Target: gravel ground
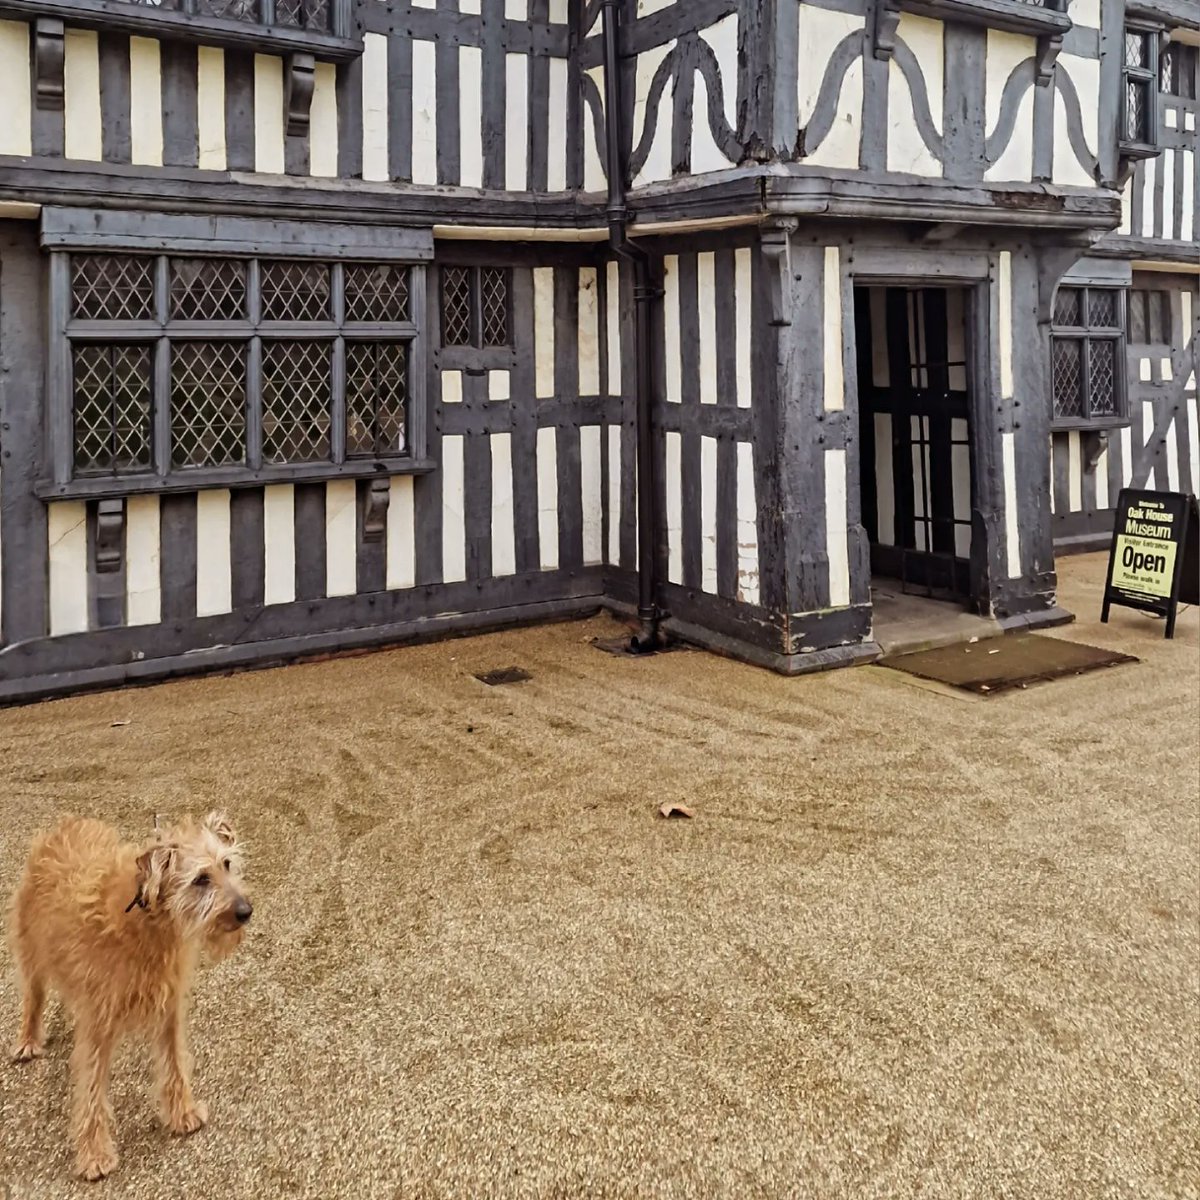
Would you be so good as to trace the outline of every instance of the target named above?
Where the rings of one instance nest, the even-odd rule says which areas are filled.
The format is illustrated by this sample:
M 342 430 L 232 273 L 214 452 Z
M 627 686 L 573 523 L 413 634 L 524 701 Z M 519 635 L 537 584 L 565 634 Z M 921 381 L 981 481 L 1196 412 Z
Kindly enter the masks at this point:
M 181 1143 L 156 1127 L 144 1050 L 128 1047 L 113 1081 L 123 1163 L 113 1178 L 92 1188 L 70 1182 L 64 1111 L 69 1036 L 56 1009 L 48 1058 L 27 1067 L 0 1064 L 0 1191 L 19 1197 L 699 1197 L 1152 1198 L 1200 1195 L 1200 662 L 1197 612 L 1186 613 L 1171 644 L 1155 620 L 1117 609 L 1108 628 L 1096 624 L 1103 557 L 1063 561 L 1063 602 L 1085 618 L 1059 635 L 1136 653 L 1143 662 L 989 699 L 951 697 L 874 666 L 790 681 L 694 651 L 637 662 L 604 656 L 584 643 L 613 629 L 605 619 L 0 712 L 0 894 L 11 892 L 30 835 L 67 809 L 101 816 L 138 835 L 156 813 L 228 805 L 250 845 L 254 926 L 240 955 L 201 974 L 193 1010 L 198 1093 L 212 1109 L 209 1128 Z M 8 1043 L 17 1022 L 11 958 L 0 951 L 0 1010 Z M 472 673 L 517 664 L 533 681 L 488 689 Z M 693 822 L 654 819 L 662 801 L 691 804 Z

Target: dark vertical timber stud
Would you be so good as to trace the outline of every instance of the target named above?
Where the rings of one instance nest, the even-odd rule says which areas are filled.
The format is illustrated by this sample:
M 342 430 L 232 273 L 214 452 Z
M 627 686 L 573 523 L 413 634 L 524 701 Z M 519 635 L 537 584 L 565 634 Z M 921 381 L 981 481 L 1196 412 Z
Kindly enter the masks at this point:
M 129 163 L 131 159 L 131 93 L 130 70 L 130 39 L 126 34 L 100 33 L 98 40 L 103 161 L 111 163 Z
M 225 50 L 225 103 L 227 166 L 231 170 L 253 171 L 255 166 L 254 77 L 254 61 L 252 52 Z
M 198 114 L 197 107 L 198 51 L 196 46 L 182 43 L 162 42 L 160 49 L 162 60 L 163 149 L 164 166 L 196 167 L 198 160 Z
M 651 322 L 656 302 L 662 295 L 662 286 L 652 269 L 649 254 L 630 239 L 625 227 L 630 215 L 624 201 L 631 136 L 625 133 L 629 126 L 622 96 L 620 60 L 620 28 L 621 0 L 601 0 L 601 17 L 604 23 L 604 111 L 609 115 L 605 125 L 605 155 L 608 174 L 608 234 L 613 253 L 630 264 L 634 273 L 634 355 L 637 371 L 638 630 L 631 642 L 632 649 L 644 653 L 652 652 L 659 643 L 658 585 L 655 558 L 655 532 L 658 528 L 656 459 L 651 422 L 655 376 Z

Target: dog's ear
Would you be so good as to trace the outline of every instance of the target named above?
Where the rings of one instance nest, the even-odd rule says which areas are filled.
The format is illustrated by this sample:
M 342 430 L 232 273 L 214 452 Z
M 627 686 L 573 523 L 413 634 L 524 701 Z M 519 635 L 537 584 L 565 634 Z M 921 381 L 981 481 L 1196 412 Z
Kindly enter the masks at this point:
M 138 876 L 138 902 L 145 907 L 154 907 L 161 898 L 165 882 L 173 866 L 175 851 L 173 847 L 159 845 L 146 850 L 136 861 Z
M 237 843 L 237 836 L 229 817 L 223 810 L 215 810 L 204 817 L 203 826 L 224 844 L 231 847 Z

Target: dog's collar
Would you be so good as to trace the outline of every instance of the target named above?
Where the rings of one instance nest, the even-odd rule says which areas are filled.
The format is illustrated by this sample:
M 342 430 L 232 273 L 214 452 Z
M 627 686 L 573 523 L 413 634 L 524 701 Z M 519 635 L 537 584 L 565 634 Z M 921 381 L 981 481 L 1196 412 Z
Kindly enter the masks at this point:
M 124 913 L 128 914 L 135 906 L 144 910 L 147 906 L 139 885 L 138 891 L 134 898 L 126 908 Z

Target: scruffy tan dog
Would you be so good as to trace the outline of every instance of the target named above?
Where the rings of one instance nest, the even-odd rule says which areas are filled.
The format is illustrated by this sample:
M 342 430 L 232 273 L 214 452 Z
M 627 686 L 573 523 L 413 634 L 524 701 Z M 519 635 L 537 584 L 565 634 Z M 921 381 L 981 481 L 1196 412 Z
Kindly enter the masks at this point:
M 187 996 L 201 949 L 218 959 L 234 951 L 253 910 L 241 887 L 241 857 L 233 828 L 225 814 L 213 812 L 200 822 L 189 819 L 157 831 L 152 840 L 140 846 L 121 842 L 115 830 L 99 821 L 70 818 L 34 842 L 14 903 L 11 940 L 24 987 L 21 1035 L 13 1051 L 17 1061 L 29 1061 L 43 1054 L 42 1011 L 48 988 L 55 987 L 74 1017 L 71 1126 L 78 1175 L 95 1181 L 112 1172 L 118 1163 L 108 1091 L 111 1055 L 123 1035 L 132 1031 L 148 1035 L 155 1046 L 163 1121 L 174 1134 L 185 1135 L 200 1129 L 207 1120 L 206 1108 L 193 1098 L 185 1028 Z

